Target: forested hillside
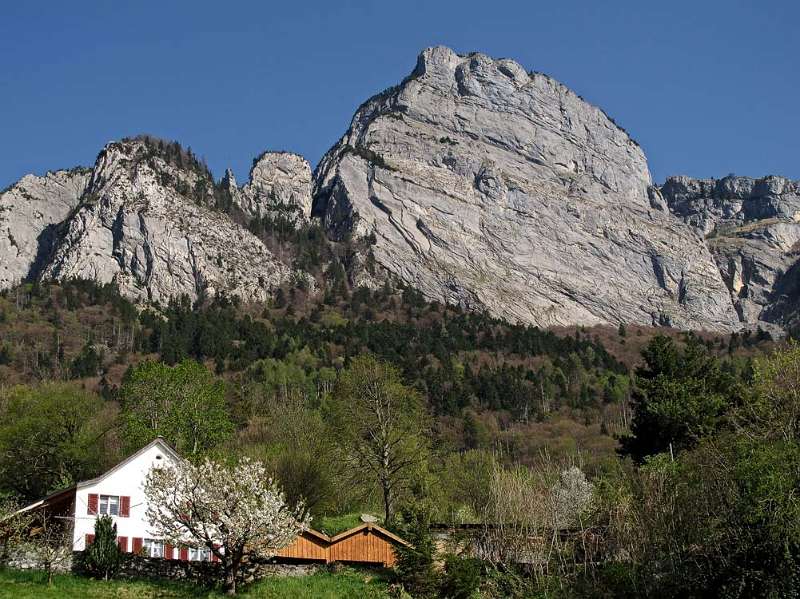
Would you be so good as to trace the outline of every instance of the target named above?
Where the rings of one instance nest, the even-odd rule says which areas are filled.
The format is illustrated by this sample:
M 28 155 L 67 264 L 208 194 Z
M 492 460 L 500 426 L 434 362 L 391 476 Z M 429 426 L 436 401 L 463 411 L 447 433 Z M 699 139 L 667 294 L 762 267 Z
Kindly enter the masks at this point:
M 99 286 L 87 281 L 25 285 L 0 294 L 0 381 L 4 386 L 64 381 L 101 396 L 105 405 L 116 407 L 124 374 L 143 361 L 154 360 L 171 366 L 189 358 L 207 366 L 225 385 L 225 400 L 242 444 L 252 421 L 263 417 L 264 402 L 295 395 L 316 410 L 342 371 L 354 357 L 368 352 L 398 368 L 406 383 L 421 393 L 436 423 L 437 443 L 447 450 L 489 449 L 499 451 L 510 462 L 530 463 L 542 449 L 567 455 L 578 453 L 591 464 L 614 453 L 617 436 L 626 432 L 630 421 L 631 369 L 641 360 L 639 353 L 655 332 L 649 328 L 579 329 L 555 333 L 528 326 L 508 324 L 485 315 L 427 302 L 414 290 L 387 285 L 375 291 L 361 286 L 351 291 L 343 278 L 317 295 L 300 286 L 280 289 L 270 304 L 244 305 L 234 298 L 219 297 L 192 304 L 185 298 L 141 310 L 119 295 L 111 285 Z M 699 343 L 712 355 L 717 355 L 733 377 L 747 377 L 750 355 L 772 345 L 767 334 L 704 338 L 672 333 L 679 343 Z
M 527 596 L 556 589 L 592 596 L 598 592 L 682 596 L 737 581 L 737 597 L 790 588 L 796 550 L 794 532 L 782 524 L 793 512 L 795 434 L 790 390 L 799 353 L 761 330 L 725 335 L 636 326 L 543 329 L 432 301 L 388 274 L 364 281 L 363 273 L 376 273 L 370 236 L 330 242 L 316 222 L 301 219 L 293 207 L 277 204 L 258 216 L 245 214 L 193 155 L 177 146 L 142 137 L 139 141 L 168 163 L 188 167 L 212 187 L 178 190 L 204 209 L 222 212 L 254 233 L 284 267 L 303 274 L 287 278 L 263 301 L 246 301 L 220 292 L 133 304 L 113 285 L 78 279 L 24 283 L 0 293 L 0 507 L 30 501 L 101 473 L 160 434 L 192 461 L 210 458 L 226 463 L 245 456 L 266 463 L 293 505 L 306 505 L 317 527 L 332 533 L 352 525 L 363 511 L 381 515 L 385 524 L 411 541 L 416 549 L 402 554 L 395 578 L 416 597 L 453 596 L 479 586 L 487 597 Z M 444 578 L 438 572 L 430 534 L 434 527 L 463 527 L 470 551 L 447 557 Z

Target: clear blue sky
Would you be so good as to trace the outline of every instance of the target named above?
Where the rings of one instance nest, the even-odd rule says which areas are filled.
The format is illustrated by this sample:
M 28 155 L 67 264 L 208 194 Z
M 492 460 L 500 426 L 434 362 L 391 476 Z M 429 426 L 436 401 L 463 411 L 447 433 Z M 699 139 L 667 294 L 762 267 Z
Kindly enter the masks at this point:
M 217 178 L 228 165 L 244 181 L 253 157 L 267 148 L 298 151 L 314 164 L 345 130 L 356 107 L 369 96 L 397 82 L 412 70 L 418 52 L 429 45 L 445 44 L 462 53 L 474 51 L 515 59 L 528 69 L 548 73 L 605 110 L 641 142 L 656 182 L 671 174 L 706 176 L 779 174 L 800 179 L 800 38 L 800 3 L 795 0 L 547 1 L 431 1 L 222 2 L 161 0 L 129 2 L 2 2 L 0 15 L 0 189 L 26 173 L 91 163 L 104 142 L 143 131 L 182 142 L 207 159 Z

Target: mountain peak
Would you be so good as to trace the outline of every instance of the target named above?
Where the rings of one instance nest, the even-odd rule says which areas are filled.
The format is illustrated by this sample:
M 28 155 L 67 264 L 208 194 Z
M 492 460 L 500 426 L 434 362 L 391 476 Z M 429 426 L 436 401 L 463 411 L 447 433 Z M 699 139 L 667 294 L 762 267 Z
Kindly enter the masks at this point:
M 374 97 L 359 108 L 348 131 L 321 161 L 317 171 L 314 209 L 334 239 L 374 235 L 376 242 L 371 248 L 377 263 L 433 299 L 484 309 L 502 318 L 544 326 L 628 322 L 730 330 L 738 322 L 709 251 L 696 245 L 694 232 L 679 225 L 666 213 L 651 210 L 648 192 L 652 181 L 642 149 L 604 113 L 549 77 L 530 75 L 517 62 L 476 53 L 462 56 L 442 46 L 424 49 L 412 74 L 398 86 Z

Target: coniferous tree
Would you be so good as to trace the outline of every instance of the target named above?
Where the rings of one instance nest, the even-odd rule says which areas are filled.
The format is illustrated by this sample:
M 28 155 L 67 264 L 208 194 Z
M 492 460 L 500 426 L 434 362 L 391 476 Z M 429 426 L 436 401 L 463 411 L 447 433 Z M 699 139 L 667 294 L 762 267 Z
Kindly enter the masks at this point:
M 101 576 L 104 580 L 108 580 L 114 576 L 119 569 L 121 558 L 121 553 L 117 539 L 117 528 L 111 517 L 104 514 L 95 521 L 95 527 L 94 540 L 88 547 L 86 555 L 86 566 L 96 576 Z
M 632 394 L 633 414 L 631 433 L 621 439 L 621 454 L 631 456 L 636 462 L 642 462 L 647 456 L 662 452 L 675 452 L 694 447 L 698 440 L 719 430 L 724 424 L 724 418 L 733 398 L 739 393 L 735 378 L 721 368 L 719 360 L 710 355 L 699 338 L 692 336 L 684 349 L 680 349 L 671 338 L 659 335 L 653 339 L 643 352 L 645 365 L 636 371 L 636 385 Z

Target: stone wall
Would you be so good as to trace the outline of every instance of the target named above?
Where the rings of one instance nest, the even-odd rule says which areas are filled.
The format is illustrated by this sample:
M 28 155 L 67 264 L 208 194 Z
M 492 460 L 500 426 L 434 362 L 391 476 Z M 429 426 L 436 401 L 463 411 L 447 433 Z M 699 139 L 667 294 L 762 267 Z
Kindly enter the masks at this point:
M 0 560 L 4 566 L 15 569 L 24 570 L 44 570 L 45 567 L 37 553 L 32 550 L 25 548 L 18 548 L 7 552 Z M 69 572 L 72 568 L 73 557 L 68 549 L 65 548 L 61 557 L 53 562 L 53 572 Z
M 117 578 L 185 580 L 207 585 L 212 585 L 221 581 L 223 577 L 221 564 L 217 562 L 205 562 L 152 558 L 126 553 L 123 557 Z M 312 574 L 324 566 L 317 564 L 296 564 L 276 563 L 271 560 L 242 563 L 239 574 L 239 581 L 246 584 L 268 576 L 303 576 Z M 72 571 L 77 574 L 87 575 L 84 552 L 76 552 L 73 557 Z

